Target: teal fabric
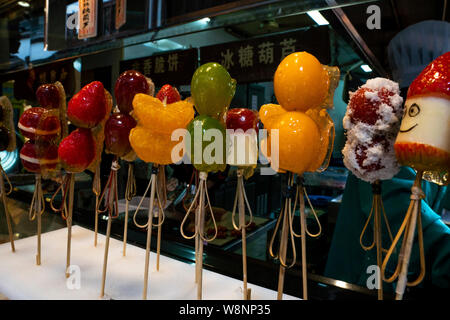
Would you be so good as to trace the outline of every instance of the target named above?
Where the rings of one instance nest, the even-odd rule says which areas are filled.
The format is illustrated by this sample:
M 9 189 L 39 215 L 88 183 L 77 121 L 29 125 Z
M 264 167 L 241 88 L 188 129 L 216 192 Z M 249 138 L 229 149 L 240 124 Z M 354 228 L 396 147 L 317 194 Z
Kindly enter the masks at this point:
M 368 279 L 367 266 L 376 265 L 376 252 L 375 248 L 367 252 L 360 247 L 359 238 L 364 225 L 369 215 L 372 203 L 372 189 L 370 184 L 363 181 L 350 174 L 347 181 L 334 232 L 325 271 L 325 276 L 356 284 L 365 287 Z M 450 288 L 450 228 L 441 221 L 439 214 L 448 201 L 448 188 L 435 185 L 424 181 L 421 185 L 426 197 L 422 202 L 422 220 L 426 261 L 426 276 L 421 286 L 430 283 L 435 286 L 446 288 Z M 410 192 L 415 176 L 415 171 L 404 166 L 392 180 L 382 182 L 382 198 L 393 236 L 395 236 L 403 220 L 410 202 Z M 407 277 L 411 280 L 416 278 L 420 269 L 419 252 L 416 233 Z M 397 257 L 394 253 L 387 267 L 386 276 L 390 276 L 395 268 Z M 390 240 L 383 220 L 382 238 L 384 248 L 389 248 Z M 373 237 L 373 228 L 370 224 L 367 229 L 364 244 L 370 244 Z M 389 291 L 394 291 L 395 280 L 393 284 L 384 284 L 384 288 Z

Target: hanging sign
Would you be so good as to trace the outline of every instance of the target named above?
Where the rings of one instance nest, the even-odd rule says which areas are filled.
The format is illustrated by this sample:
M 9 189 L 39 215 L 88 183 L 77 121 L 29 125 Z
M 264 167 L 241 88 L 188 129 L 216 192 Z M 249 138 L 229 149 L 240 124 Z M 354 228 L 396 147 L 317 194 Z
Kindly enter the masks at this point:
M 126 23 L 126 10 L 127 0 L 116 0 L 116 6 L 115 23 L 115 27 L 117 30 Z
M 79 0 L 79 18 L 78 20 L 79 24 L 78 39 L 83 39 L 95 37 L 97 36 L 97 20 L 98 4 L 98 0 Z
M 198 53 L 197 49 L 187 49 L 189 50 L 176 51 L 137 59 L 122 61 L 120 63 L 120 71 L 122 72 L 128 70 L 136 70 L 151 78 L 154 83 L 159 86 L 167 83 L 177 85 L 181 85 L 190 84 L 192 76 L 197 68 L 198 62 Z
M 272 81 L 274 73 L 280 62 L 288 55 L 294 52 L 302 51 L 306 51 L 314 55 L 323 64 L 328 64 L 330 61 L 330 49 L 329 30 L 327 26 L 324 26 L 270 36 L 256 38 L 210 46 L 200 48 L 200 56 L 201 64 L 209 62 L 217 62 L 221 64 L 229 71 L 230 75 L 239 82 L 247 82 Z

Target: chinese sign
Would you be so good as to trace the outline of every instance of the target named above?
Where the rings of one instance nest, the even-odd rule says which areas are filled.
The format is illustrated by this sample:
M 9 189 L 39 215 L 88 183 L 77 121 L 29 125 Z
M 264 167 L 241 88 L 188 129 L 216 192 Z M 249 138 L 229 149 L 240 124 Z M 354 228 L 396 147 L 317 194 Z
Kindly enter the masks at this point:
M 78 39 L 84 39 L 98 36 L 97 35 L 97 22 L 98 0 L 79 0 L 79 17 L 78 22 L 79 24 Z
M 116 0 L 115 22 L 115 27 L 117 30 L 126 23 L 126 8 L 127 0 Z
M 150 77 L 157 87 L 161 86 L 165 84 L 181 85 L 190 84 L 192 76 L 198 65 L 198 54 L 197 49 L 188 49 L 190 50 L 178 51 L 142 58 L 123 61 L 120 62 L 120 71 L 135 70 L 142 72 L 145 76 Z
M 328 64 L 330 61 L 330 53 L 329 32 L 328 27 L 319 27 L 310 29 L 286 33 L 280 35 L 257 38 L 243 41 L 233 42 L 205 47 L 200 48 L 201 65 L 208 62 L 216 62 L 221 63 L 238 82 L 271 81 L 278 65 L 283 58 L 294 52 L 301 51 L 306 51 L 316 56 L 322 64 Z
M 1 83 L 11 80 L 14 80 L 14 95 L 16 99 L 26 99 L 30 101 L 36 101 L 35 93 L 40 84 L 53 83 L 57 81 L 61 82 L 65 89 L 67 97 L 69 97 L 74 93 L 75 85 L 74 74 L 73 59 L 62 62 L 52 63 L 36 67 L 26 70 L 4 74 L 0 78 Z

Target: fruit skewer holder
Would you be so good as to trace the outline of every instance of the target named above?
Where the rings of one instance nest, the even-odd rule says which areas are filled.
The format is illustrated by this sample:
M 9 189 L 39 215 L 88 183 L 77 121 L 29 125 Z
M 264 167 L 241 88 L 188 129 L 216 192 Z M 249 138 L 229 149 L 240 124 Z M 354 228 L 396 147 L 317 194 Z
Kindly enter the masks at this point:
M 381 272 L 384 281 L 391 283 L 397 279 L 396 292 L 395 300 L 402 300 L 406 286 L 416 286 L 422 281 L 425 275 L 425 258 L 423 238 L 423 233 L 421 217 L 421 202 L 425 197 L 425 196 L 421 188 L 421 184 L 423 175 L 423 171 L 418 171 L 413 185 L 411 189 L 411 201 L 403 221 L 383 261 Z M 413 281 L 408 281 L 407 276 L 409 263 L 413 245 L 416 226 L 417 225 L 418 240 L 420 260 L 420 272 L 418 277 Z M 403 233 L 403 238 L 398 257 L 397 265 L 394 274 L 388 279 L 385 275 L 386 267 L 391 257 L 397 246 L 399 240 Z
M 369 216 L 362 230 L 360 237 L 360 245 L 365 251 L 369 251 L 376 247 L 377 265 L 381 270 L 383 259 L 383 253 L 387 253 L 387 249 L 382 248 L 382 227 L 381 216 L 383 215 L 384 220 L 385 224 L 391 243 L 393 242 L 393 238 L 386 213 L 384 207 L 381 195 L 381 181 L 377 179 L 372 185 L 372 195 L 373 195 L 371 211 L 370 210 Z M 370 245 L 366 245 L 362 242 L 367 228 L 369 224 L 373 219 L 373 240 Z M 381 273 L 378 273 L 378 278 L 377 280 L 380 285 L 378 287 L 378 300 L 383 300 L 383 293 L 382 278 Z
M 308 300 L 307 275 L 306 246 L 306 234 L 314 238 L 320 236 L 322 229 L 319 219 L 310 201 L 303 183 L 303 178 L 300 174 L 294 182 L 294 174 L 287 171 L 287 187 L 284 193 L 285 202 L 279 216 L 271 239 L 269 245 L 269 253 L 274 259 L 278 259 L 280 263 L 279 274 L 277 299 L 282 301 L 283 295 L 285 272 L 286 270 L 295 266 L 297 259 L 297 255 L 294 238 L 301 238 L 302 256 L 301 260 L 302 270 L 302 277 L 303 299 Z M 307 227 L 305 209 L 305 198 L 306 198 L 316 221 L 318 228 L 318 232 L 314 234 L 309 231 Z M 300 234 L 295 233 L 293 225 L 293 219 L 297 206 L 299 202 L 300 222 Z M 281 228 L 279 250 L 275 254 L 273 246 L 281 223 Z M 288 240 L 291 244 L 292 254 L 292 260 L 290 264 L 287 263 L 287 254 Z M 292 208 L 292 200 L 294 201 Z
M 203 252 L 204 242 L 212 242 L 217 236 L 218 230 L 213 211 L 211 206 L 207 189 L 207 179 L 208 173 L 201 171 L 199 175 L 200 180 L 198 188 L 193 200 L 181 224 L 180 229 L 182 236 L 186 239 L 191 239 L 195 238 L 195 281 L 197 284 L 197 300 L 203 300 Z M 214 227 L 214 235 L 210 238 L 205 237 L 205 211 L 208 206 Z M 187 236 L 184 231 L 184 226 L 189 216 L 193 212 L 195 212 L 195 230 L 193 235 Z

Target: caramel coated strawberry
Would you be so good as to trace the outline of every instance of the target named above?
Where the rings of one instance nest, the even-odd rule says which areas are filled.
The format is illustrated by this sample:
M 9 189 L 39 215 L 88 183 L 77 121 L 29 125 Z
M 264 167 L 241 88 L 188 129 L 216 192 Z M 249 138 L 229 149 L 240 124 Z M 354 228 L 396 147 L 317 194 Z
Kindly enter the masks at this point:
M 105 90 L 103 84 L 98 81 L 94 81 L 84 87 L 76 94 L 73 97 L 69 102 L 67 112 L 67 116 L 72 123 L 78 127 L 85 128 L 92 128 L 98 125 L 105 117 L 107 113 L 107 104 Z

